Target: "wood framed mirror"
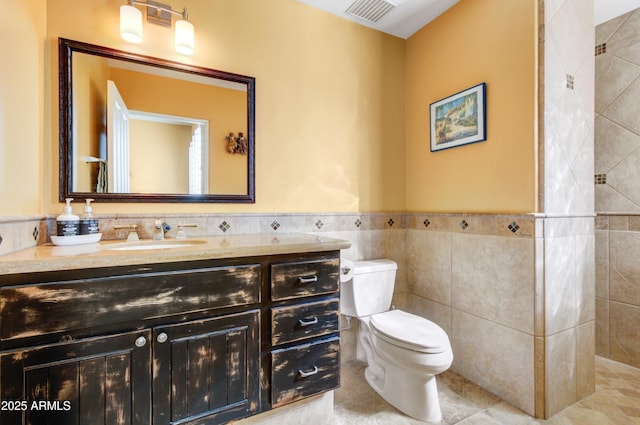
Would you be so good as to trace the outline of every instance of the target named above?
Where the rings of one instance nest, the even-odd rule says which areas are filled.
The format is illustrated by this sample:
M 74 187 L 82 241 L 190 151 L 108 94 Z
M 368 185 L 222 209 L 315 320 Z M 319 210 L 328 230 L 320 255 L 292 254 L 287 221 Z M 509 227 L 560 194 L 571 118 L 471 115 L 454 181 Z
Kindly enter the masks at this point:
M 151 57 L 61 38 L 59 42 L 60 136 L 60 202 L 69 197 L 79 200 L 88 198 L 110 202 L 190 202 L 255 203 L 255 78 Z

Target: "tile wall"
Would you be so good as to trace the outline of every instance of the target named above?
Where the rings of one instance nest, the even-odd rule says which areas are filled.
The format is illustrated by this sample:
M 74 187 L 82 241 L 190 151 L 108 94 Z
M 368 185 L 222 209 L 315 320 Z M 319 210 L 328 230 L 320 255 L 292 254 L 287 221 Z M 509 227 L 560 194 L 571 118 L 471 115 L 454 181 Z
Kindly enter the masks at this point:
M 597 212 L 640 213 L 640 168 L 638 164 L 640 160 L 640 121 L 637 117 L 640 108 L 637 100 L 640 95 L 640 47 L 636 41 L 640 30 L 640 11 L 639 9 L 598 25 L 596 31 L 595 128 L 595 182 L 596 208 Z
M 596 26 L 595 159 L 595 203 L 598 216 L 596 230 L 596 353 L 640 368 L 640 265 L 637 260 L 640 256 L 640 165 L 640 122 L 637 117 L 640 107 L 637 100 L 640 93 L 640 47 L 637 42 L 640 31 L 640 8 Z
M 359 214 L 228 214 L 148 215 L 98 215 L 104 239 L 125 239 L 125 231 L 112 229 L 115 224 L 137 224 L 140 238 L 150 238 L 155 219 L 162 219 L 174 228 L 167 235 L 172 238 L 178 223 L 195 223 L 198 227 L 186 229 L 190 237 L 255 233 L 310 233 L 349 240 L 353 246 L 341 255 L 352 260 L 391 258 L 399 264 L 394 303 L 398 307 L 430 319 L 445 329 L 451 339 L 455 358 L 452 369 L 534 416 L 536 395 L 544 386 L 545 380 L 539 376 L 537 342 L 542 337 L 539 324 L 541 303 L 559 312 L 557 316 L 549 315 L 547 346 L 553 366 L 550 385 L 560 385 L 568 395 L 561 404 L 588 392 L 592 368 L 581 368 L 581 351 L 577 345 L 587 345 L 593 338 L 588 324 L 594 313 L 588 301 L 590 295 L 588 281 L 581 276 L 586 273 L 579 260 L 588 249 L 589 222 L 574 221 L 577 228 L 563 228 L 567 220 L 558 219 L 555 227 L 550 220 L 530 214 L 512 215 L 401 213 Z M 545 273 L 557 273 L 566 286 L 553 289 L 558 296 L 545 299 L 539 288 L 544 262 L 539 253 L 544 245 L 556 260 L 557 268 L 547 267 Z M 343 348 L 342 361 L 355 360 L 357 320 L 344 320 L 342 339 Z M 8 233 L 16 223 L 8 221 L 0 223 L 0 235 L 6 235 L 5 241 L 18 236 L 34 244 L 33 236 L 24 232 Z M 37 225 L 28 220 L 14 228 L 41 227 L 39 241 L 47 232 L 46 222 L 53 229 L 54 220 L 50 218 Z
M 455 357 L 452 369 L 531 415 L 543 416 L 545 412 L 556 412 L 593 392 L 595 384 L 594 365 L 595 323 L 594 286 L 594 226 L 592 217 L 552 218 L 539 215 L 494 215 L 408 214 L 407 219 L 407 294 L 397 294 L 399 306 L 430 319 L 444 328 L 450 336 Z
M 0 255 L 1 255 L 35 246 L 39 244 L 47 242 L 48 237 L 47 232 L 47 218 L 44 216 L 22 216 L 20 217 L 0 217 Z
M 533 215 L 506 216 L 496 215 L 410 214 L 407 218 L 407 278 L 409 293 L 399 304 L 409 311 L 427 318 L 439 324 L 450 335 L 454 356 L 453 370 L 527 412 L 533 415 L 535 382 L 534 365 L 534 310 L 536 219 Z
M 539 362 L 544 360 L 544 376 L 537 375 L 539 384 L 537 401 L 544 401 L 546 414 L 549 417 L 595 391 L 595 267 L 594 262 L 595 250 L 594 217 L 542 218 L 538 225 L 544 228 L 542 237 L 537 240 L 536 259 L 544 263 L 543 267 L 537 266 L 540 274 L 536 286 L 537 306 L 544 306 L 544 311 L 538 311 L 536 327 L 536 347 Z
M 593 392 L 595 388 L 594 369 L 595 311 L 593 296 L 595 289 L 594 253 L 595 249 L 594 220 L 594 96 L 595 60 L 593 48 L 595 37 L 593 8 L 585 7 L 583 0 L 543 0 L 542 4 L 540 58 L 542 62 L 540 75 L 542 112 L 539 129 L 541 137 L 539 156 L 541 173 L 540 190 L 540 210 L 543 216 L 535 226 L 542 229 L 535 246 L 536 274 L 535 294 L 536 298 L 535 344 L 536 368 L 536 417 L 549 417 Z
M 596 235 L 597 246 L 596 259 L 596 354 L 640 368 L 640 264 L 638 260 L 640 253 L 640 215 L 600 215 L 597 220 Z
M 174 238 L 179 224 L 196 224 L 185 229 L 189 237 L 249 234 L 316 233 L 348 240 L 352 243 L 352 247 L 343 253 L 345 257 L 353 260 L 368 259 L 382 256 L 388 251 L 389 257 L 404 265 L 404 237 L 402 231 L 406 226 L 406 215 L 398 213 L 372 213 L 368 214 L 350 213 L 217 214 L 120 214 L 112 215 L 99 213 L 94 216 L 98 218 L 103 240 L 126 239 L 128 229 L 114 229 L 115 225 L 136 224 L 140 239 L 151 239 L 156 219 L 160 219 L 172 227 L 166 237 Z M 55 235 L 55 216 L 24 216 L 22 217 L 0 217 L 0 255 L 31 247 L 43 243 L 50 242 L 49 235 Z M 404 288 L 403 278 L 399 286 Z M 93 209 L 99 209 L 99 203 Z

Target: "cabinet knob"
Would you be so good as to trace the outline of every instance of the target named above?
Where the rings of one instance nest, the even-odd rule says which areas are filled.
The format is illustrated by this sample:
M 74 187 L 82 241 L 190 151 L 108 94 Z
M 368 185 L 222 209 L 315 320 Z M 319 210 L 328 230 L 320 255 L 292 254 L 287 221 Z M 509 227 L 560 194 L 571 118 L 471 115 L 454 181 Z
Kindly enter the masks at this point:
M 135 346 L 138 347 L 142 347 L 146 345 L 146 338 L 143 336 L 139 336 L 135 341 Z
M 306 378 L 311 376 L 317 374 L 319 370 L 317 366 L 314 366 L 312 370 L 307 372 L 306 372 L 302 370 L 298 370 L 298 373 L 301 378 Z
M 168 336 L 166 333 L 162 332 L 157 336 L 157 340 L 159 343 L 163 343 L 167 341 L 168 340 Z

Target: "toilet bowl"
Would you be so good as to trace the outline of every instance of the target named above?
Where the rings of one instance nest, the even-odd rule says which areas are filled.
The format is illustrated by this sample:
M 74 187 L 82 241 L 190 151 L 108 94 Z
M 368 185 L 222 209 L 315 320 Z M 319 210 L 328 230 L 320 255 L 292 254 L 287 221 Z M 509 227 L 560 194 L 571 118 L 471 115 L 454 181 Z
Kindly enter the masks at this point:
M 453 355 L 449 339 L 444 330 L 434 323 L 422 317 L 399 310 L 389 310 L 395 279 L 396 264 L 388 259 L 350 263 L 349 267 L 353 268 L 353 278 L 342 282 L 341 297 L 341 313 L 351 317 L 358 317 L 360 324 L 357 341 L 359 352 L 367 363 L 365 374 L 366 381 L 374 390 L 388 402 L 402 412 L 417 419 L 428 422 L 439 422 L 442 418 L 437 389 L 436 375 L 445 371 L 451 366 Z

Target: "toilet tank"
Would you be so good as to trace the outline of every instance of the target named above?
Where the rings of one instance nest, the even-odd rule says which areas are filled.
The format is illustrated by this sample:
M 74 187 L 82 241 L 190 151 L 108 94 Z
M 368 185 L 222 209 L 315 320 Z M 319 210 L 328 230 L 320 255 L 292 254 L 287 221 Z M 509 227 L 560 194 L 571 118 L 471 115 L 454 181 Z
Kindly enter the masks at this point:
M 367 316 L 389 310 L 392 299 L 396 273 L 397 265 L 394 261 L 386 259 L 380 259 L 376 260 L 353 262 L 354 273 L 352 279 L 342 283 L 341 294 L 340 310 L 342 314 L 353 317 L 358 317 Z

